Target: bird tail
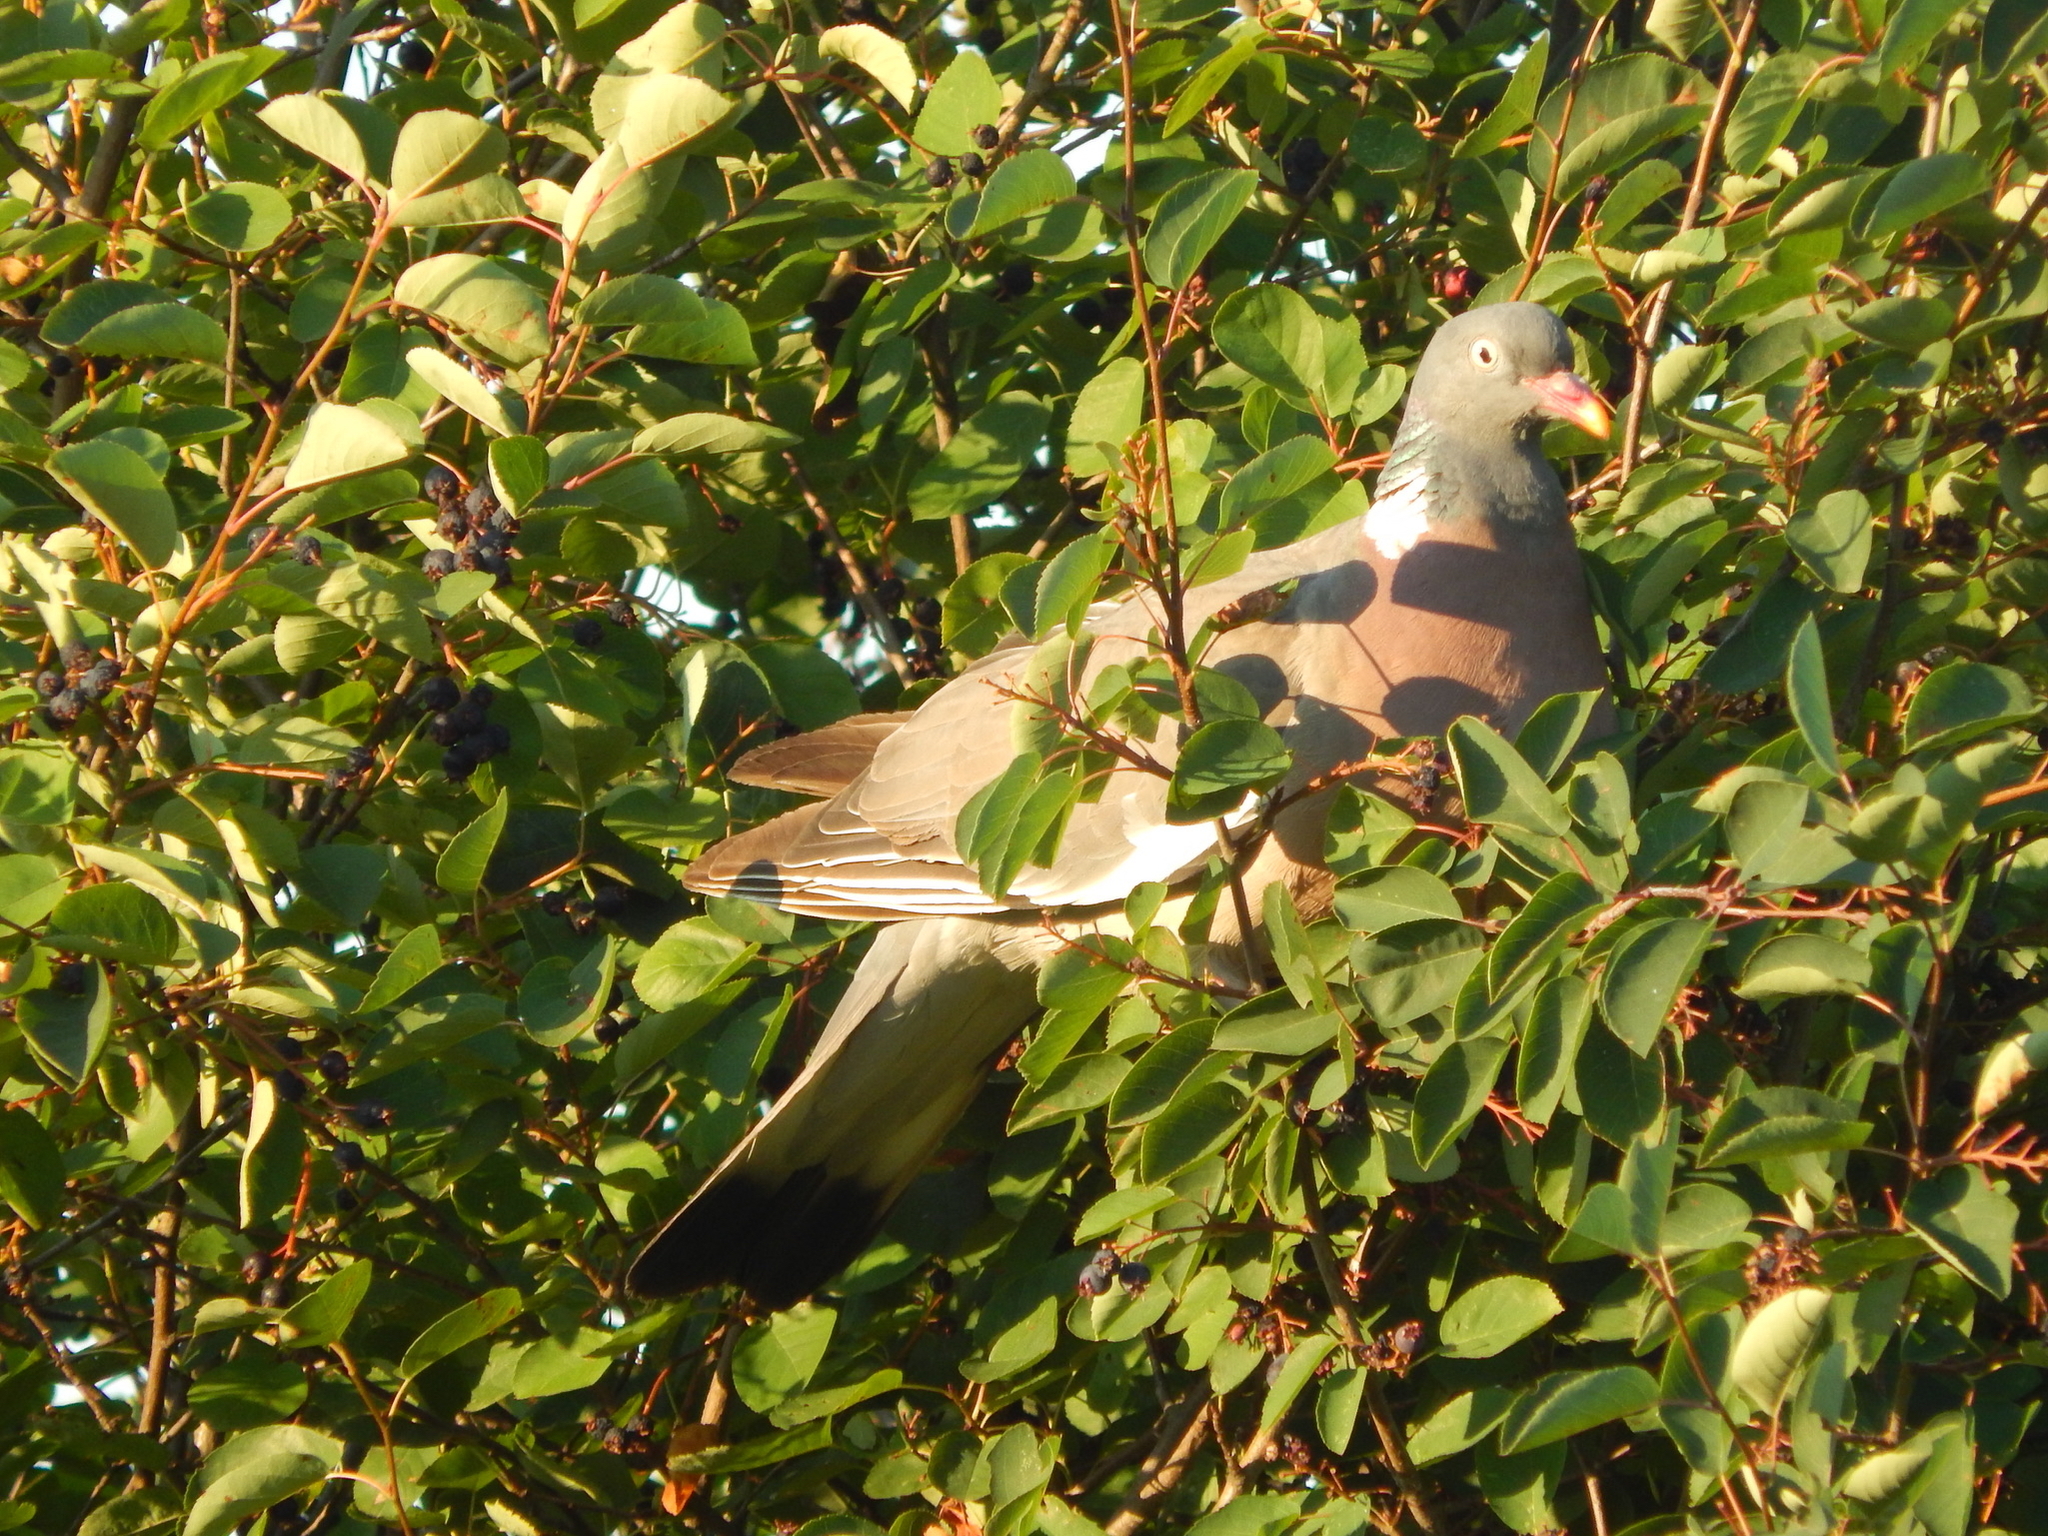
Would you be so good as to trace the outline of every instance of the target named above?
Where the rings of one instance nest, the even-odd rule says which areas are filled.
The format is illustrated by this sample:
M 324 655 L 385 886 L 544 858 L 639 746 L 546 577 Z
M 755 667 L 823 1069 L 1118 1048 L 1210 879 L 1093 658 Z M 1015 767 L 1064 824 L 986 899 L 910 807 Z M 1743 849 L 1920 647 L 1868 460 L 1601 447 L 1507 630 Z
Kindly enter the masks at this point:
M 1036 935 L 1009 924 L 965 917 L 900 921 L 879 933 L 799 1077 L 682 1208 L 644 1247 L 627 1273 L 628 1287 L 644 1297 L 667 1297 L 730 1280 L 769 1307 L 787 1307 L 818 1288 L 858 1255 L 978 1091 L 996 1051 L 1036 1012 L 1035 991 L 1024 971 L 1036 967 Z

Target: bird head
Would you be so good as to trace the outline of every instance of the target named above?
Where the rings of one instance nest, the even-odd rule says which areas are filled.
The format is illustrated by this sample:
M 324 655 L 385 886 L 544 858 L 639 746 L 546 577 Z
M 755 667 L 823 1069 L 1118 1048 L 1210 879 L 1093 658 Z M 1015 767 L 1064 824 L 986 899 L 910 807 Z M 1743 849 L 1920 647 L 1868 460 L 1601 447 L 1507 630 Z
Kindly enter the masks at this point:
M 1532 302 L 1512 301 L 1469 310 L 1444 324 L 1431 341 L 1418 368 L 1413 396 L 1441 423 L 1519 435 L 1538 429 L 1546 419 L 1567 420 L 1601 440 L 1609 434 L 1612 416 L 1606 404 L 1574 370 L 1571 340 L 1563 322 L 1549 310 Z

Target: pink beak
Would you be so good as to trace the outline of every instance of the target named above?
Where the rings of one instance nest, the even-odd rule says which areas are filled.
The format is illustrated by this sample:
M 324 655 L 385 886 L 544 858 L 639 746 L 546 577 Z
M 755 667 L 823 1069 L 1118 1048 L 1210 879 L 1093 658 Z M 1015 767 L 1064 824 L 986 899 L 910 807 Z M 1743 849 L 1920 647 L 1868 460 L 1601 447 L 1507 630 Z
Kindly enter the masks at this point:
M 1578 375 L 1569 371 L 1561 371 L 1526 380 L 1524 386 L 1537 395 L 1546 414 L 1576 425 L 1593 437 L 1604 441 L 1611 431 L 1612 417 L 1608 406 Z

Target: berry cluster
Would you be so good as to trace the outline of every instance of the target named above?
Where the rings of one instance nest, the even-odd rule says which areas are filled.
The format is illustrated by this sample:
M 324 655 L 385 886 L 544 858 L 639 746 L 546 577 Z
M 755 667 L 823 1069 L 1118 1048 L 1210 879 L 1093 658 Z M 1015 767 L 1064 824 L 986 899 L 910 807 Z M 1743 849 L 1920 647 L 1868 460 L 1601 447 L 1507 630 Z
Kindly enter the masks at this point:
M 431 740 L 444 748 L 441 769 L 452 780 L 465 780 L 478 766 L 510 749 L 512 739 L 508 727 L 487 717 L 497 694 L 487 683 L 477 682 L 465 693 L 444 673 L 424 679 L 410 694 L 410 703 L 434 714 L 425 731 Z
M 430 579 L 438 580 L 456 571 L 482 571 L 494 577 L 500 586 L 509 580 L 513 541 L 519 526 L 510 511 L 502 507 L 488 485 L 480 482 L 465 494 L 453 474 L 438 466 L 425 476 L 424 489 L 438 508 L 436 531 L 456 548 L 429 550 L 422 558 L 421 569 Z
M 45 670 L 34 676 L 33 685 L 39 697 L 46 701 L 43 712 L 47 722 L 54 727 L 65 727 L 75 723 L 88 705 L 105 697 L 120 679 L 122 668 L 118 661 L 101 657 L 99 653 L 80 641 L 71 641 L 60 647 L 59 656 L 62 670 Z
M 1134 1297 L 1142 1294 L 1152 1277 L 1151 1269 L 1142 1262 L 1124 1259 L 1110 1246 L 1099 1247 L 1077 1277 L 1076 1288 L 1082 1296 L 1095 1297 L 1106 1294 L 1113 1282 L 1120 1282 L 1128 1293 Z
M 643 1413 L 633 1416 L 622 1424 L 612 1422 L 599 1415 L 594 1415 L 585 1421 L 585 1428 L 608 1453 L 630 1457 L 645 1457 L 653 1454 L 656 1449 L 654 1438 L 654 1423 L 650 1416 Z
M 629 888 L 621 884 L 604 883 L 596 886 L 588 899 L 557 891 L 543 892 L 539 898 L 540 908 L 549 915 L 567 919 L 573 931 L 581 936 L 596 931 L 601 920 L 616 920 L 623 916 L 630 902 Z

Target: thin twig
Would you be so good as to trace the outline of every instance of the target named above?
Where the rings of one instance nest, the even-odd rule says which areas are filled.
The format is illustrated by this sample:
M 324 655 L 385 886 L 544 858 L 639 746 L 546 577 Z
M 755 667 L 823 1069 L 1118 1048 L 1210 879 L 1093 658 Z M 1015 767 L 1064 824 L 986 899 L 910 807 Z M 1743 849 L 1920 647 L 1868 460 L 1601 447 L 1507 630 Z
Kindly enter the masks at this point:
M 1695 227 L 1704 201 L 1713 162 L 1744 73 L 1745 60 L 1757 25 L 1757 0 L 1745 0 L 1735 36 L 1702 137 L 1686 199 L 1677 228 L 1680 235 Z M 1635 464 L 1655 352 L 1675 289 L 1675 280 L 1666 280 L 1651 297 L 1647 317 L 1637 337 L 1634 379 L 1620 449 L 1620 481 L 1625 484 Z

